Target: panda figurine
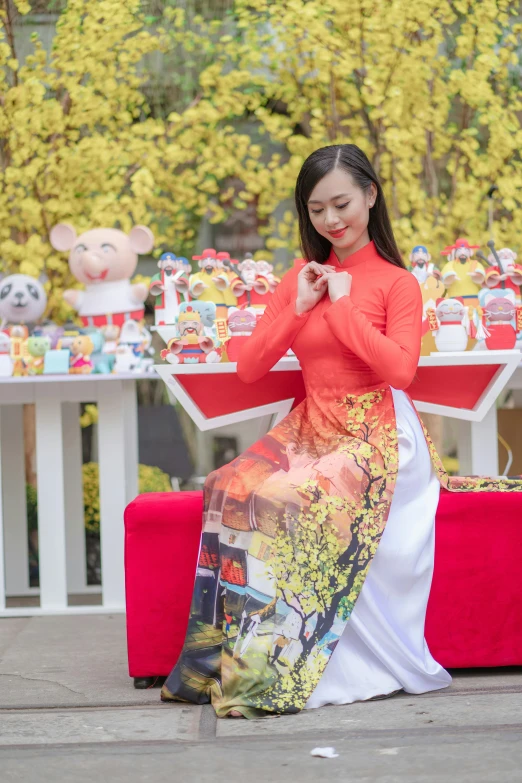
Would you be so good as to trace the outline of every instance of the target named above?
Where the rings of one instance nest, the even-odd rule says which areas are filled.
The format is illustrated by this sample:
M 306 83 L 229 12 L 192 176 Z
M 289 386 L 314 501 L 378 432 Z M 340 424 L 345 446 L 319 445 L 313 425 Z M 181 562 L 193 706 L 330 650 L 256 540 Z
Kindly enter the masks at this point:
M 22 274 L 16 274 L 5 276 L 0 273 L 0 329 L 9 324 L 33 324 L 38 322 L 45 312 L 47 305 L 47 297 L 43 285 L 47 279 L 44 274 L 38 279 Z

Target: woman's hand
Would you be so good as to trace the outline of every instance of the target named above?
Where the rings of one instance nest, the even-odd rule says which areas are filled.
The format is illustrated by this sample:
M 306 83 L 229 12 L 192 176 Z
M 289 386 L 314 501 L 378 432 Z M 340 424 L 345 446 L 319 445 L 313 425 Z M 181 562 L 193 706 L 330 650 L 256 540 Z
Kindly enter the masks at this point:
M 318 303 L 324 294 L 328 286 L 328 276 L 334 272 L 334 267 L 330 265 L 324 265 L 311 261 L 299 272 L 297 280 L 297 295 L 295 307 L 296 313 L 301 314 L 309 311 Z
M 349 296 L 350 294 L 352 282 L 352 276 L 347 272 L 335 272 L 327 274 L 327 284 L 329 296 L 332 303 L 345 296 Z

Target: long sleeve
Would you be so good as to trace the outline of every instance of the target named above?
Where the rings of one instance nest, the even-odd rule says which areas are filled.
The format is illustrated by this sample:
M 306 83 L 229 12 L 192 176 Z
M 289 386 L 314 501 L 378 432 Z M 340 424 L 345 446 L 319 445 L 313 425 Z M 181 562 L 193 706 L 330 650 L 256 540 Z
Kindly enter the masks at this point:
M 247 383 L 252 383 L 264 376 L 286 353 L 291 346 L 295 337 L 307 320 L 310 313 L 296 315 L 295 308 L 296 289 L 295 282 L 298 270 L 294 267 L 286 273 L 281 283 L 274 292 L 264 313 L 251 336 L 245 343 L 240 352 L 237 365 L 237 373 L 240 379 Z
M 333 333 L 343 344 L 360 358 L 384 381 L 397 389 L 406 389 L 413 380 L 418 364 L 421 345 L 422 315 L 422 299 L 419 286 L 413 275 L 403 275 L 390 287 L 386 304 L 386 334 L 382 334 L 354 304 L 349 296 L 344 296 L 331 305 L 324 315 Z

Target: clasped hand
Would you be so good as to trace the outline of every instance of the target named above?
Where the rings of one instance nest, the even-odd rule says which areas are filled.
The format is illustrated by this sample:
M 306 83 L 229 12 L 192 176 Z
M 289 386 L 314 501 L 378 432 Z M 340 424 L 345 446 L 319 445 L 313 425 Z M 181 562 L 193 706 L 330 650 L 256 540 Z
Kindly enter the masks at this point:
M 336 301 L 343 296 L 350 295 L 352 276 L 347 272 L 337 272 L 332 265 L 322 264 L 312 261 L 303 268 L 298 275 L 296 313 L 303 313 L 312 309 L 320 300 L 327 290 L 332 303 Z

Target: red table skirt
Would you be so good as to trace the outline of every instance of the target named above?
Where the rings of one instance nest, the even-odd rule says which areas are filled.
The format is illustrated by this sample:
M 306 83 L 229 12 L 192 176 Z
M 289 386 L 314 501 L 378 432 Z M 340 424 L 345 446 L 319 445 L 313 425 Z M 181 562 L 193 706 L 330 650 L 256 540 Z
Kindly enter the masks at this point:
M 427 613 L 425 635 L 432 654 L 445 667 L 490 667 L 522 664 L 522 581 L 520 574 L 522 559 L 522 493 L 454 493 L 442 492 L 436 519 L 436 548 L 434 578 Z M 129 674 L 134 677 L 167 675 L 176 661 L 184 641 L 190 606 L 201 531 L 202 492 L 148 493 L 138 497 L 127 507 L 125 515 L 125 557 Z

